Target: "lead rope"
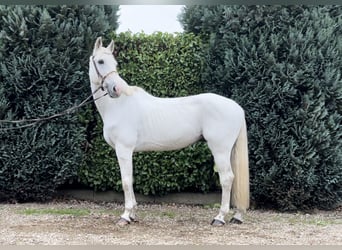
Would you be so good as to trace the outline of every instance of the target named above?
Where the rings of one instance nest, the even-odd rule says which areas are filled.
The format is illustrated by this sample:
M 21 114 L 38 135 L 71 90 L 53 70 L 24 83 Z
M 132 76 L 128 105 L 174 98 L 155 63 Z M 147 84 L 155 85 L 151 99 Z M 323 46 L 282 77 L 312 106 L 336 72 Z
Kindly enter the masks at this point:
M 33 126 L 41 122 L 50 120 L 69 114 L 82 107 L 89 104 L 94 102 L 102 98 L 108 94 L 107 92 L 103 95 L 94 99 L 89 101 L 94 94 L 98 92 L 101 88 L 103 86 L 101 86 L 98 88 L 89 96 L 83 101 L 79 104 L 73 107 L 67 109 L 59 113 L 49 116 L 31 119 L 11 120 L 0 120 L 0 123 L 18 124 L 23 123 L 30 123 L 24 125 L 8 128 L 0 128 L 0 131 L 6 131 L 24 128 Z

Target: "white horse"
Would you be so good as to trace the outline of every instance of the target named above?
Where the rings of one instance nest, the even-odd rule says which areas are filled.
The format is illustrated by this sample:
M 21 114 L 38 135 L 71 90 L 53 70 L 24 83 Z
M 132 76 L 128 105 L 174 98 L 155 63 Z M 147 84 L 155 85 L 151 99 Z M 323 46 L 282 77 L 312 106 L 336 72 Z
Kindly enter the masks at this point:
M 133 152 L 142 151 L 159 151 L 174 150 L 186 147 L 202 138 L 206 140 L 213 155 L 222 188 L 222 198 L 220 211 L 211 224 L 217 226 L 225 225 L 225 216 L 229 212 L 230 202 L 238 209 L 231 221 L 242 224 L 242 215 L 249 206 L 249 178 L 247 141 L 245 117 L 243 109 L 234 101 L 218 95 L 208 93 L 186 97 L 172 98 L 159 98 L 151 95 L 138 86 L 129 86 L 119 75 L 117 71 L 117 62 L 113 56 L 114 46 L 113 40 L 107 47 L 103 47 L 101 36 L 96 40 L 89 64 L 89 75 L 95 103 L 103 121 L 103 135 L 107 143 L 115 150 L 119 164 L 124 195 L 125 210 L 117 224 L 125 225 L 136 220 L 135 210 L 137 205 L 133 189 L 133 169 L 132 158 Z M 107 93 L 110 95 L 99 98 Z

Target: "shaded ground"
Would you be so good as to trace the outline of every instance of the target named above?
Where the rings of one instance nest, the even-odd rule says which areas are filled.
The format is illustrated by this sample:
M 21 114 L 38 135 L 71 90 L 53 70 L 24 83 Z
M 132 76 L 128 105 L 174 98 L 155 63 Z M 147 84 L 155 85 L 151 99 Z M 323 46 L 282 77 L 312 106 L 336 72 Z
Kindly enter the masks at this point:
M 62 244 L 72 245 L 76 244 L 87 245 L 96 244 L 107 245 L 112 244 L 129 245 L 150 245 L 154 244 L 171 245 L 182 245 L 193 244 L 197 245 L 214 244 L 223 244 L 227 245 L 236 244 L 277 245 L 281 244 L 316 245 L 342 245 L 342 213 L 341 209 L 334 211 L 318 211 L 312 214 L 294 213 L 283 213 L 261 210 L 250 210 L 245 217 L 245 223 L 241 225 L 227 224 L 223 227 L 217 228 L 208 225 L 219 209 L 208 206 L 191 206 L 166 204 L 160 205 L 143 204 L 138 206 L 139 222 L 126 227 L 120 227 L 114 224 L 123 210 L 122 204 L 110 203 L 96 203 L 71 200 L 72 201 L 55 202 L 43 204 L 32 203 L 20 204 L 0 204 L 0 244 L 30 245 L 37 244 L 49 245 Z

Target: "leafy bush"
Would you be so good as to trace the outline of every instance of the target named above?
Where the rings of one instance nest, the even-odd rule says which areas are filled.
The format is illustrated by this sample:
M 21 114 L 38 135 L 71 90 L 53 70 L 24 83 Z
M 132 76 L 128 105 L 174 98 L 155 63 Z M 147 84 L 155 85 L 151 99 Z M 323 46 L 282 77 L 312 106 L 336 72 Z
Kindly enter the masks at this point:
M 208 46 L 202 78 L 205 89 L 220 93 L 238 101 L 245 109 L 248 123 L 252 198 L 259 204 L 267 204 L 285 210 L 316 208 L 332 208 L 342 202 L 342 84 L 341 75 L 342 29 L 341 6 L 194 6 L 186 8 L 181 19 L 186 30 L 198 34 Z
M 48 7 L 36 6 L 0 6 L 0 119 L 15 120 L 48 116 L 62 111 L 79 103 L 89 94 L 88 65 L 88 59 L 94 40 L 97 36 L 106 34 L 116 28 L 117 17 L 116 13 L 118 8 L 114 6 L 52 6 Z M 82 144 L 85 140 L 85 131 L 82 127 L 76 115 L 70 114 L 50 122 L 36 124 L 30 127 L 12 130 L 7 130 L 17 126 L 1 123 L 0 132 L 0 199 L 13 199 L 18 201 L 37 200 L 42 200 L 50 198 L 59 186 L 76 176 L 78 167 L 83 156 Z
M 139 85 L 149 92 L 157 96 L 166 97 L 183 96 L 202 92 L 202 87 L 199 82 L 202 63 L 201 54 L 202 49 L 200 40 L 191 34 L 182 34 L 174 35 L 162 33 L 156 33 L 152 35 L 124 33 L 112 35 L 115 42 L 115 55 L 118 62 L 120 75 L 131 85 Z M 199 191 L 207 191 L 215 187 L 217 178 L 213 171 L 213 165 L 211 155 L 205 143 L 199 143 L 185 149 L 172 152 L 152 152 L 136 153 L 133 158 L 134 170 L 134 187 L 137 192 L 144 194 L 162 195 L 169 192 L 186 190 Z M 102 124 L 98 115 L 94 117 L 98 120 L 94 123 L 92 119 L 94 112 L 89 109 L 85 119 L 90 124 L 96 124 L 92 130 L 88 131 L 89 147 L 84 163 L 79 171 L 80 182 L 101 190 L 112 189 L 121 191 L 121 181 L 118 163 L 114 151 L 104 140 L 102 134 Z

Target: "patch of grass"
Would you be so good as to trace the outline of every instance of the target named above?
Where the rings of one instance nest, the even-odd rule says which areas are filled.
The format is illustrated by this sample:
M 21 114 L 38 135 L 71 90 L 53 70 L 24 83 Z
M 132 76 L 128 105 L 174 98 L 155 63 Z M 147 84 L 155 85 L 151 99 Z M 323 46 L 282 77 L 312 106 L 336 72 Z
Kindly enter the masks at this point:
M 175 212 L 167 211 L 163 211 L 165 212 L 161 212 L 161 216 L 171 218 L 169 219 L 174 219 L 176 217 L 176 213 Z
M 218 203 L 212 203 L 214 204 L 209 204 L 203 205 L 203 208 L 206 209 L 219 209 L 221 205 Z
M 307 219 L 309 220 L 305 220 L 304 223 L 307 224 L 319 226 L 325 226 L 333 224 L 332 221 L 328 220 L 316 219 Z
M 119 216 L 122 214 L 123 210 L 121 209 L 118 210 L 114 209 L 109 209 L 111 210 L 106 209 L 102 209 L 95 212 L 98 212 L 96 213 L 108 215 Z
M 81 216 L 85 216 L 90 214 L 90 210 L 86 209 L 79 209 L 67 208 L 59 209 L 53 208 L 43 209 L 29 208 L 28 208 L 23 210 L 22 209 L 21 213 L 27 215 L 46 215 L 44 214 L 53 215 L 64 215 Z
M 322 226 L 326 226 L 334 224 L 338 224 L 338 222 L 336 222 L 330 219 L 324 218 L 307 217 L 299 216 L 296 216 L 289 218 L 288 221 L 290 224 L 300 224 L 307 225 Z

